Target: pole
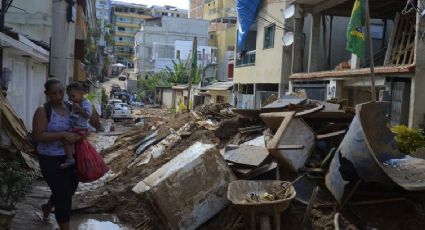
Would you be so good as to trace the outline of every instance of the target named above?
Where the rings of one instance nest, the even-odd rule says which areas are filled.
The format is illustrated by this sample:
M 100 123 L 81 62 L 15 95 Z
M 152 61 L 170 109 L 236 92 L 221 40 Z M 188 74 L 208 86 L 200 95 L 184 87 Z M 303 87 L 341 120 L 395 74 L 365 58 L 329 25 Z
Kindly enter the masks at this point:
M 369 1 L 367 0 L 365 0 L 365 7 L 367 34 L 369 46 L 370 60 L 370 68 L 371 86 L 372 98 L 372 102 L 376 102 L 376 95 L 375 82 L 374 63 L 374 56 L 372 39 L 371 34 L 370 20 L 369 7 Z
M 197 55 L 197 39 L 196 35 L 193 39 L 192 50 L 192 58 L 189 75 L 188 84 L 188 97 L 186 105 L 187 109 L 187 112 L 190 112 L 190 106 L 189 108 L 190 102 L 190 97 L 192 86 L 192 80 L 195 69 L 194 66 L 198 63 L 194 63 L 195 59 L 196 60 L 194 55 Z
M 3 33 L 4 31 L 5 18 L 7 3 L 6 5 L 6 0 L 2 0 L 1 4 L 0 19 L 0 32 Z M 3 46 L 1 46 L 0 49 L 0 79 L 3 79 Z M 7 83 L 5 83 L 6 85 L 2 86 L 1 84 L 0 87 L 0 93 L 4 90 L 6 90 L 6 88 Z
M 205 86 L 204 85 L 205 71 L 204 67 L 205 69 L 205 49 L 203 49 L 202 52 L 202 57 L 201 72 L 201 87 Z

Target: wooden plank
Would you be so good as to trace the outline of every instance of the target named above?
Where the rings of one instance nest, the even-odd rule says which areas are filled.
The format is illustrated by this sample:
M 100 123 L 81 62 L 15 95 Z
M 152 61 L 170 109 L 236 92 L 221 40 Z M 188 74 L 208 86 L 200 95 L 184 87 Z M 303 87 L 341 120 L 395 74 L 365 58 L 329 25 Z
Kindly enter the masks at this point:
M 313 113 L 317 112 L 324 109 L 325 107 L 326 106 L 322 104 L 314 108 L 307 110 L 305 110 L 301 112 L 296 113 L 295 116 L 296 117 L 298 117 Z
M 384 63 L 385 66 L 390 64 L 389 62 L 392 54 L 393 48 L 395 41 L 395 40 L 397 33 L 396 33 L 398 29 L 399 21 L 400 17 L 400 13 L 398 12 L 397 12 L 395 17 L 393 25 L 393 29 L 388 43 L 388 47 L 386 53 Z
M 403 26 L 401 28 L 403 31 L 399 34 L 401 37 L 401 42 L 398 44 L 397 51 L 396 65 L 400 65 L 400 59 L 402 54 L 401 50 L 402 51 L 404 44 L 404 42 L 406 38 L 406 27 L 408 27 L 408 22 L 407 18 L 403 18 Z
M 395 37 L 396 35 L 392 49 L 392 52 L 390 57 L 389 58 L 389 65 L 394 65 L 394 57 L 397 53 L 398 48 L 400 43 L 401 38 L 400 35 L 402 32 L 404 24 L 404 17 L 400 17 L 400 18 L 398 22 L 397 29 L 395 32 Z
M 299 149 L 303 149 L 304 147 L 304 145 L 278 145 L 276 149 L 279 150 L 290 150 Z
M 343 78 L 359 77 L 364 76 L 369 76 L 370 72 L 369 68 L 364 68 L 360 69 L 349 70 L 331 71 L 326 71 L 306 73 L 295 73 L 290 76 L 290 80 L 301 80 L 320 79 Z M 384 75 L 389 75 L 394 74 L 394 75 L 414 73 L 415 69 L 415 64 L 408 64 L 410 65 L 394 66 L 383 66 L 375 68 L 375 74 Z
M 280 126 L 275 134 L 273 139 L 268 143 L 267 144 L 268 149 L 276 149 L 279 144 L 280 139 L 285 133 L 287 128 L 294 117 L 295 112 L 286 112 L 284 113 L 280 113 L 282 114 L 284 118 Z
M 327 139 L 328 138 L 338 136 L 346 133 L 346 130 L 340 130 L 342 131 L 338 131 L 325 134 L 318 135 L 316 136 L 317 140 Z
M 302 229 L 306 229 L 307 227 L 307 222 L 310 218 L 312 209 L 317 197 L 318 191 L 319 193 L 320 187 L 318 186 L 317 185 L 314 189 L 308 205 L 304 216 L 302 221 L 301 228 Z
M 407 43 L 406 48 L 402 51 L 404 52 L 402 64 L 409 64 L 407 63 L 406 62 L 407 56 L 409 49 L 410 51 L 412 46 L 413 48 L 414 44 L 414 39 L 412 43 L 412 35 L 414 38 L 414 27 L 409 22 L 409 30 L 407 39 Z

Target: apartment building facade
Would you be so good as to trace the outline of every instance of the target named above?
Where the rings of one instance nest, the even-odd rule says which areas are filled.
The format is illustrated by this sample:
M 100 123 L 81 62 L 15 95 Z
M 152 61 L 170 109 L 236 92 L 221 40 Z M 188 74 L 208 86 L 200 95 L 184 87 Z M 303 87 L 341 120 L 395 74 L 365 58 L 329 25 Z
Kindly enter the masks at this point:
M 165 6 L 152 5 L 150 8 L 152 17 L 159 17 L 166 16 L 173 17 L 188 18 L 188 10 L 182 9 L 177 8 L 177 7 L 165 5 Z
M 135 35 L 139 30 L 142 21 L 146 19 L 151 18 L 151 11 L 147 5 L 128 3 L 124 2 L 114 1 L 112 5 L 111 13 L 112 17 L 112 21 L 114 32 L 113 40 L 114 40 L 113 54 L 115 62 L 124 64 L 129 67 L 134 67 L 133 59 Z
M 196 19 L 192 19 L 172 17 L 165 17 L 155 18 L 145 20 L 140 30 L 136 35 L 136 39 L 134 48 L 135 52 L 135 67 L 134 71 L 138 74 L 143 76 L 160 71 L 166 67 L 172 65 L 172 60 L 181 59 L 183 62 L 187 56 L 186 52 L 188 43 L 191 51 L 191 44 L 193 37 L 197 36 L 198 50 L 198 56 L 202 51 L 202 47 L 208 52 L 208 21 Z M 214 52 L 211 48 L 209 52 Z M 187 25 L 183 27 L 180 25 Z
M 209 29 L 209 45 L 217 47 L 218 51 L 217 80 L 222 81 L 230 81 L 233 79 L 234 57 L 236 36 L 237 26 L 236 28 L 237 16 L 235 5 L 235 1 L 231 0 L 206 0 L 204 6 L 204 11 L 203 16 L 204 20 L 208 20 L 210 22 Z
M 98 43 L 99 46 L 106 51 L 107 47 L 106 37 L 110 32 L 110 28 L 108 27 L 111 23 L 111 9 L 112 5 L 111 4 L 111 0 L 97 0 L 96 5 L 96 15 L 97 21 L 100 27 L 100 33 L 101 31 L 100 39 Z
M 189 3 L 189 18 L 196 19 L 203 19 L 204 9 L 204 5 L 206 0 L 190 0 Z

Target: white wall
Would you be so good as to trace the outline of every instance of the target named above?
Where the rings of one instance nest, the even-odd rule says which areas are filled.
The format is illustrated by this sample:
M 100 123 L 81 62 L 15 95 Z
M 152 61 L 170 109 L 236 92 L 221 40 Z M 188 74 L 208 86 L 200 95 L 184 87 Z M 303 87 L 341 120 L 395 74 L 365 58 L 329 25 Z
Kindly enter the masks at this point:
M 51 23 L 52 13 L 52 0 L 13 0 L 13 6 L 15 7 L 10 7 L 5 17 L 5 24 L 8 26 L 13 27 L 13 30 L 22 34 L 30 35 L 33 38 L 37 40 L 41 40 L 49 44 L 51 33 L 51 29 L 52 21 Z M 26 11 L 22 11 L 22 9 Z
M 35 110 L 45 102 L 44 89 L 44 84 L 46 80 L 48 68 L 47 69 L 47 64 L 40 63 L 28 58 L 24 58 L 11 52 L 5 51 L 4 68 L 9 68 L 12 73 L 7 93 L 7 97 L 13 108 L 22 119 L 28 131 L 32 129 L 32 118 Z

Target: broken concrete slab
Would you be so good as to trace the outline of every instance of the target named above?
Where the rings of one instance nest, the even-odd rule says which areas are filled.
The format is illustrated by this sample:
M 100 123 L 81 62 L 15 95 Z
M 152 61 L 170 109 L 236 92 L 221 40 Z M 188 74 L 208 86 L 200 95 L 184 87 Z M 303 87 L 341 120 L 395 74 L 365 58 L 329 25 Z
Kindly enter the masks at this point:
M 228 205 L 228 201 L 226 197 L 226 192 L 228 183 L 236 179 L 227 164 L 214 145 L 197 142 L 181 153 L 135 186 L 132 190 L 137 194 L 150 199 L 159 214 L 172 229 L 195 229 L 215 215 Z
M 255 146 L 247 145 L 241 145 L 236 147 L 230 146 L 227 149 L 227 150 L 224 155 L 224 159 L 227 161 L 238 164 L 243 165 L 254 167 L 256 167 L 263 163 L 265 159 L 269 156 L 268 150 L 264 147 Z

